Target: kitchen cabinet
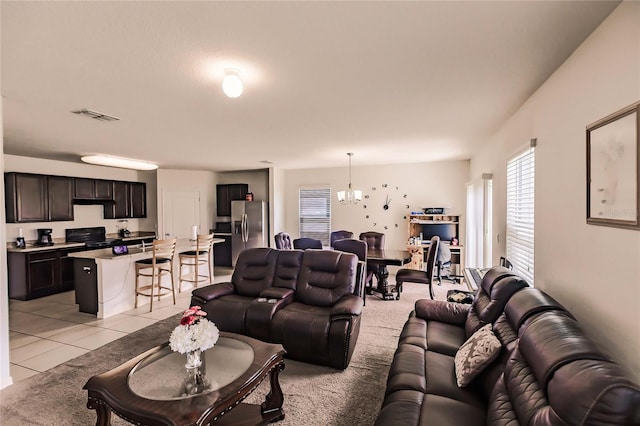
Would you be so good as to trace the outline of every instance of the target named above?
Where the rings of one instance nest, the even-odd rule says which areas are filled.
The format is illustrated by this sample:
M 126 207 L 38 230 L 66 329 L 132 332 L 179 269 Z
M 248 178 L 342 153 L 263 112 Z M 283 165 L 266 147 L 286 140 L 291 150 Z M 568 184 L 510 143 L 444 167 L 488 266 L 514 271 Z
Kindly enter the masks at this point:
M 216 186 L 217 202 L 217 216 L 222 217 L 227 216 L 231 216 L 231 201 L 238 200 L 245 200 L 246 195 L 249 191 L 248 184 L 220 184 Z
M 73 179 L 68 177 L 9 172 L 5 174 L 5 195 L 6 223 L 61 221 L 74 220 L 72 195 L 73 189 Z
M 215 238 L 223 238 L 224 242 L 214 244 L 213 248 L 214 252 L 214 265 L 219 266 L 232 267 L 232 235 L 215 235 Z
M 27 300 L 52 294 L 62 291 L 57 288 L 60 282 L 60 268 L 57 250 L 42 251 L 27 253 L 15 253 L 11 252 L 7 253 L 8 259 L 9 287 L 9 297 L 13 299 Z
M 74 220 L 74 212 L 72 199 L 73 195 L 74 182 L 72 178 L 57 176 L 47 176 L 48 219 L 50 221 L 69 221 Z
M 113 181 L 113 195 L 114 203 L 107 204 L 104 208 L 104 219 L 142 218 L 146 218 L 146 184 L 139 182 L 133 182 Z
M 74 187 L 74 198 L 80 200 L 113 200 L 113 188 L 112 181 L 107 180 L 84 178 L 75 178 Z

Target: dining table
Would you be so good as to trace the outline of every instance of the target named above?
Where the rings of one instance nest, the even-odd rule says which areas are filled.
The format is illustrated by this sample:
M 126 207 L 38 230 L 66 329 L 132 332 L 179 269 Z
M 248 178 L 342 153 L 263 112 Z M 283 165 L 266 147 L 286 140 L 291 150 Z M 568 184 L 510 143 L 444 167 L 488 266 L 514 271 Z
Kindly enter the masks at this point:
M 369 287 L 369 295 L 374 291 L 379 292 L 384 300 L 393 300 L 397 298 L 392 294 L 396 286 L 392 288 L 388 281 L 389 272 L 387 266 L 402 266 L 410 262 L 412 258 L 411 252 L 404 250 L 396 250 L 369 248 L 367 251 L 367 265 L 377 267 L 374 273 L 377 280 L 377 285 Z

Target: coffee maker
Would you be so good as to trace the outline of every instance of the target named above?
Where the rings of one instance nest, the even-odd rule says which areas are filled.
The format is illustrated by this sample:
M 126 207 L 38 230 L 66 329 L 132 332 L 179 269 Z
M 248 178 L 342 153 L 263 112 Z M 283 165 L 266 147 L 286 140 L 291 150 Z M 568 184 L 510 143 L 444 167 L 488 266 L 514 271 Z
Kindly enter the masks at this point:
M 40 228 L 42 229 L 37 229 L 37 239 L 35 243 L 37 245 L 42 246 L 46 246 L 53 245 L 52 235 L 51 237 L 52 230 L 51 228 Z
M 119 237 L 124 238 L 128 237 L 130 236 L 130 232 L 128 229 L 128 220 L 124 219 L 120 220 L 119 220 L 116 226 L 117 228 Z

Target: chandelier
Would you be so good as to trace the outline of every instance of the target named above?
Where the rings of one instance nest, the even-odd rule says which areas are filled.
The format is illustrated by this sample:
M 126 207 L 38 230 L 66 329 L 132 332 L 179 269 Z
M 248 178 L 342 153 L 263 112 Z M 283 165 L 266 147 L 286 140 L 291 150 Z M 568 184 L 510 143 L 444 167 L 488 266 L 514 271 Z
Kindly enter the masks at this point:
M 346 153 L 349 157 L 349 179 L 348 190 L 344 191 L 338 191 L 337 194 L 338 201 L 343 204 L 352 203 L 350 204 L 355 204 L 362 200 L 362 191 L 352 189 L 351 178 L 351 158 L 353 155 L 353 153 Z

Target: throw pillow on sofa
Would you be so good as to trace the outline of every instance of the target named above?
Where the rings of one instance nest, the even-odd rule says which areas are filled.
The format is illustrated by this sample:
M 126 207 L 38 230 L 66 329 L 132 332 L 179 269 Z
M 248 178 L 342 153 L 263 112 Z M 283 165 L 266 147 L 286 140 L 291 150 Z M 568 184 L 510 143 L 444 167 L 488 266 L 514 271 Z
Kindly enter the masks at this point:
M 455 357 L 455 370 L 457 383 L 459 387 L 464 387 L 470 384 L 472 380 L 498 357 L 502 345 L 493 332 L 491 324 L 487 324 L 475 332 L 457 351 Z

